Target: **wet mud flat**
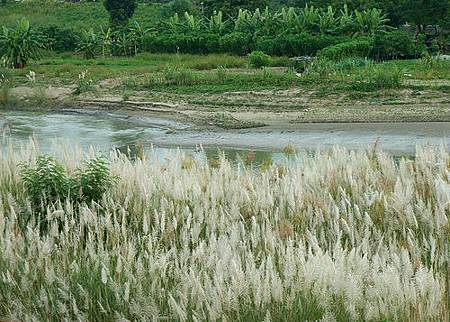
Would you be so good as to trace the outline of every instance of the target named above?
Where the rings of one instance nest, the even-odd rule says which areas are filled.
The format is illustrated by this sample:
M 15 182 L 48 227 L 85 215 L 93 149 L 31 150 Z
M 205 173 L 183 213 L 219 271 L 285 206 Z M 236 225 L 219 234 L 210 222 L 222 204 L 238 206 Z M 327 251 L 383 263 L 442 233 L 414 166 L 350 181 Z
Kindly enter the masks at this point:
M 33 137 L 37 140 L 44 151 L 56 140 L 60 140 L 83 147 L 93 146 L 103 150 L 114 148 L 121 148 L 134 145 L 138 142 L 147 147 L 154 145 L 170 149 L 180 148 L 195 150 L 200 146 L 212 148 L 216 148 L 278 152 L 288 145 L 297 149 L 313 150 L 319 148 L 327 148 L 337 145 L 350 149 L 364 149 L 376 142 L 387 152 L 397 155 L 414 155 L 417 144 L 450 145 L 450 122 L 386 123 L 318 123 L 278 124 L 255 128 L 226 130 L 215 127 L 200 125 L 159 115 L 97 111 L 93 110 L 80 112 L 75 110 L 42 113 L 26 111 L 0 111 L 0 127 L 4 129 L 3 137 L 7 136 L 14 145 L 18 145 Z

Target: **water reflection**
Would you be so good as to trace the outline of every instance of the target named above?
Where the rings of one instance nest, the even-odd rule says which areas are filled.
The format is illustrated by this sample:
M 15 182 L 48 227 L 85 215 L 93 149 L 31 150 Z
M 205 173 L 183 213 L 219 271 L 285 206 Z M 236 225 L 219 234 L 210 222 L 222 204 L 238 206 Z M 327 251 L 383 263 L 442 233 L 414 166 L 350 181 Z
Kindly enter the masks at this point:
M 142 142 L 138 140 L 136 144 L 121 146 L 115 149 L 129 158 L 129 159 L 134 160 L 141 157 L 142 153 L 149 158 L 150 155 L 155 156 L 162 162 L 174 158 L 177 154 L 182 153 L 187 157 L 191 157 L 199 161 L 205 161 L 211 164 L 219 160 L 223 157 L 234 164 L 252 165 L 256 167 L 263 165 L 268 165 L 279 162 L 285 162 L 290 158 L 283 153 L 277 152 L 260 151 L 241 149 L 204 148 L 200 146 L 193 148 L 168 148 L 152 146 L 153 145 L 140 147 Z

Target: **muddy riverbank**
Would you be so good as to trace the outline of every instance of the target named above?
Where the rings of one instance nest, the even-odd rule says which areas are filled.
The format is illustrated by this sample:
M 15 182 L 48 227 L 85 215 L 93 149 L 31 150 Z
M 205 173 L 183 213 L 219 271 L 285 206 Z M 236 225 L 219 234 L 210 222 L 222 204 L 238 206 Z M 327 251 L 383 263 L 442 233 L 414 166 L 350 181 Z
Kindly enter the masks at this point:
M 131 112 L 117 111 L 66 109 L 50 112 L 14 111 L 0 111 L 0 117 L 4 124 L 8 124 L 7 135 L 16 146 L 33 136 L 45 148 L 57 140 L 79 144 L 83 147 L 93 146 L 101 149 L 122 148 L 135 145 L 137 141 L 147 147 L 154 145 L 167 148 L 182 147 L 188 149 L 198 149 L 199 146 L 217 148 L 269 151 L 277 152 L 290 145 L 296 149 L 314 150 L 320 147 L 327 148 L 338 145 L 351 149 L 364 149 L 378 141 L 385 151 L 398 155 L 414 155 L 416 144 L 444 144 L 450 147 L 450 122 L 379 123 L 276 123 L 257 128 L 239 129 L 222 129 L 216 126 L 200 125 L 181 115 L 166 115 L 161 111 Z

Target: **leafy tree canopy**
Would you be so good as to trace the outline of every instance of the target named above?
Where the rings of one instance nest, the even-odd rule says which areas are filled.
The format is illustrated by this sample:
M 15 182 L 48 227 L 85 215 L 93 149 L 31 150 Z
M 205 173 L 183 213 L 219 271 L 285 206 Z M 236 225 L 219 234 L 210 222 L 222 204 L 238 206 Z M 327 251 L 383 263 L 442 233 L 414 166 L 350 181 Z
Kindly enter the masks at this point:
M 133 15 L 136 8 L 136 4 L 135 0 L 105 0 L 104 5 L 106 9 L 110 15 L 110 24 L 113 29 L 119 29 L 125 26 L 128 22 L 128 21 Z

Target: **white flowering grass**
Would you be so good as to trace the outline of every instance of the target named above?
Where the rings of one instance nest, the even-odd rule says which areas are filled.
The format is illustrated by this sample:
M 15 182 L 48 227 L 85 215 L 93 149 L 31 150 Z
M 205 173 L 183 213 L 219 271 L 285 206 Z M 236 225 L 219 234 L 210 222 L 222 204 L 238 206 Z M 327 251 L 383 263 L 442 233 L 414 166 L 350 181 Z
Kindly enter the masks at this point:
M 450 154 L 444 147 L 419 147 L 415 160 L 394 160 L 380 151 L 352 152 L 340 148 L 317 152 L 314 157 L 301 156 L 288 167 L 274 165 L 265 171 L 255 171 L 231 165 L 225 159 L 213 168 L 200 161 L 191 161 L 189 167 L 183 166 L 183 155 L 162 164 L 155 158 L 133 162 L 120 155 L 111 155 L 111 171 L 119 179 L 117 185 L 105 194 L 101 202 L 75 207 L 70 200 L 64 200 L 47 210 L 50 229 L 44 235 L 34 220 L 23 221 L 30 209 L 18 169 L 19 162 L 33 162 L 37 154 L 35 146 L 24 150 L 5 153 L 0 157 L 0 318 L 9 321 L 54 321 L 67 320 L 90 321 L 140 320 L 199 321 L 449 321 Z M 69 171 L 75 169 L 85 156 L 62 148 L 59 157 Z

